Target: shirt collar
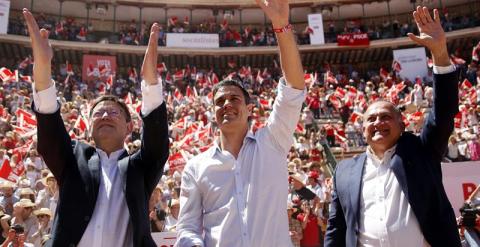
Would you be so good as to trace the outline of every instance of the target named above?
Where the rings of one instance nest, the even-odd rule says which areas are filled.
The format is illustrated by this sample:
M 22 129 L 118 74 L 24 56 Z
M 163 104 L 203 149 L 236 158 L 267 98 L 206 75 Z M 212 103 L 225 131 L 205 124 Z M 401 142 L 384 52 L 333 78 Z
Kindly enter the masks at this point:
M 96 148 L 97 153 L 99 154 L 100 160 L 118 160 L 118 159 L 126 150 L 123 148 L 120 149 L 116 151 L 111 153 L 109 157 L 107 154 L 107 153 L 102 150 L 98 148 Z
M 381 159 L 375 155 L 375 154 L 371 148 L 372 147 L 368 146 L 366 151 L 367 157 L 379 163 L 382 163 L 383 161 L 390 160 L 392 157 L 395 151 L 397 145 L 394 145 L 394 146 L 384 152 L 383 159 Z
M 213 157 L 217 152 L 221 153 L 222 151 L 222 150 L 219 144 L 219 138 L 216 138 L 213 142 L 213 146 L 209 148 L 208 153 L 209 157 Z M 245 144 L 245 141 L 248 139 L 256 140 L 256 138 L 252 131 L 248 131 L 247 134 L 244 139 L 243 144 Z

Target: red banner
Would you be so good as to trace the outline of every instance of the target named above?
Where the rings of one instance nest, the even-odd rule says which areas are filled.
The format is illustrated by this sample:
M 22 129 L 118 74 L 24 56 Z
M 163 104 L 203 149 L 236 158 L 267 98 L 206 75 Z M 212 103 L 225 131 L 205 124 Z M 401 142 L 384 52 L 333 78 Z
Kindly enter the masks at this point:
M 83 55 L 83 62 L 82 77 L 84 81 L 93 80 L 91 79 L 100 78 L 104 81 L 111 75 L 115 73 L 117 65 L 116 64 L 116 56 L 109 56 L 87 55 Z
M 353 34 L 341 34 L 337 35 L 337 42 L 338 46 L 367 46 L 369 45 L 369 41 L 368 34 L 366 33 L 357 33 Z

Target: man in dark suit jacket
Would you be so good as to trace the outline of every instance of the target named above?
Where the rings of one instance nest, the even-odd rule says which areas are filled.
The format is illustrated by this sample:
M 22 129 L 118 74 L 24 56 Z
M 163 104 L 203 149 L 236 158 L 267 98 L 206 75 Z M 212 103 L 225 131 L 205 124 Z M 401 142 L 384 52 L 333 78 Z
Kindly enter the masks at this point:
M 420 31 L 420 36 L 408 35 L 412 40 L 430 49 L 434 63 L 434 104 L 425 122 L 420 136 L 405 132 L 401 114 L 392 103 L 384 101 L 376 102 L 369 106 L 364 116 L 363 132 L 368 144 L 367 152 L 352 159 L 341 162 L 337 168 L 334 179 L 334 190 L 325 240 L 325 247 L 337 246 L 447 246 L 452 247 L 461 246 L 453 210 L 444 190 L 442 182 L 441 161 L 446 150 L 448 139 L 453 129 L 453 119 L 458 110 L 458 80 L 455 72 L 455 67 L 451 65 L 447 51 L 445 35 L 441 26 L 438 11 L 434 9 L 434 18 L 432 19 L 427 8 L 418 7 L 413 14 Z
M 128 109 L 124 102 L 113 96 L 102 96 L 95 101 L 90 112 L 90 128 L 89 133 L 95 143 L 95 147 L 84 143 L 71 140 L 65 128 L 56 99 L 56 92 L 54 84 L 51 79 L 51 61 L 53 52 L 48 42 L 48 34 L 46 30 L 40 30 L 31 13 L 25 9 L 23 13 L 27 23 L 32 45 L 33 54 L 35 59 L 34 74 L 35 75 L 33 108 L 36 113 L 38 125 L 38 150 L 59 183 L 59 200 L 53 226 L 52 237 L 47 246 L 156 246 L 150 234 L 148 211 L 148 201 L 161 176 L 164 165 L 168 157 L 168 132 L 166 108 L 163 98 L 161 83 L 158 82 L 156 72 L 157 55 L 158 24 L 153 24 L 149 43 L 142 68 L 143 77 L 142 88 L 143 99 L 142 112 L 143 128 L 141 149 L 130 156 L 123 146 L 125 139 L 133 127 Z

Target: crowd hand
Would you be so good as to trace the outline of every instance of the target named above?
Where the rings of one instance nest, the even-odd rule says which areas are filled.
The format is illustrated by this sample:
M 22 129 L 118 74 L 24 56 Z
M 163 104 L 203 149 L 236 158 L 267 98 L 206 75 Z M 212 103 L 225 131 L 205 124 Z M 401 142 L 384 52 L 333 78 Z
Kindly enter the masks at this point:
M 407 34 L 411 40 L 415 42 L 420 45 L 427 47 L 431 51 L 435 66 L 446 66 L 450 65 L 450 61 L 447 48 L 446 41 L 446 36 L 444 31 L 441 25 L 439 13 L 438 9 L 434 9 L 434 18 L 432 18 L 427 7 L 422 7 L 418 6 L 415 12 L 413 12 L 413 16 L 418 28 L 420 35 L 416 37 L 414 34 L 410 33 Z
M 150 220 L 156 221 L 155 220 L 157 219 L 155 210 L 151 210 L 149 214 L 149 216 Z
M 143 78 L 147 84 L 152 85 L 158 84 L 157 70 L 158 48 L 158 35 L 160 28 L 159 23 L 154 23 L 151 28 L 149 41 L 142 66 L 141 73 Z
M 36 91 L 40 91 L 49 88 L 51 85 L 51 61 L 53 57 L 53 51 L 50 44 L 48 40 L 49 32 L 45 29 L 40 29 L 32 13 L 28 9 L 24 8 L 23 13 L 27 26 L 31 42 L 34 61 L 34 66 L 33 71 Z
M 7 235 L 7 237 L 2 246 L 5 244 L 7 244 L 11 242 L 15 239 L 16 233 L 14 229 L 10 229 Z
M 271 21 L 274 28 L 282 28 L 288 24 L 289 20 L 289 1 L 287 0 L 256 0 L 257 3 L 268 17 Z
M 21 233 L 23 234 L 19 234 L 18 237 L 18 247 L 24 247 L 24 243 L 26 238 L 25 234 Z

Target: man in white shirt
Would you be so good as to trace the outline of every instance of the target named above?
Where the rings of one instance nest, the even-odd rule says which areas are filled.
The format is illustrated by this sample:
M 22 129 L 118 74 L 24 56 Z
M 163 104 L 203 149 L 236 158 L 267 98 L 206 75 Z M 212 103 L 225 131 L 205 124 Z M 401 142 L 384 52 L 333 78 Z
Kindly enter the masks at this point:
M 177 246 L 183 247 L 200 246 L 226 246 L 230 247 L 271 246 L 279 247 L 292 245 L 289 235 L 287 212 L 288 179 L 287 162 L 287 154 L 293 143 L 293 134 L 300 116 L 301 106 L 305 99 L 305 89 L 302 66 L 294 35 L 288 22 L 289 8 L 287 0 L 256 0 L 259 5 L 270 19 L 276 32 L 280 51 L 280 59 L 284 77 L 279 82 L 278 93 L 271 113 L 264 128 L 258 130 L 254 133 L 249 132 L 249 119 L 251 112 L 250 97 L 239 81 L 226 80 L 216 85 L 213 91 L 213 105 L 216 122 L 220 130 L 220 136 L 212 148 L 188 161 L 183 173 L 180 197 L 180 213 L 177 225 Z
M 103 246 L 156 246 L 150 234 L 148 207 L 149 199 L 162 174 L 163 167 L 168 157 L 168 132 L 166 108 L 163 98 L 162 85 L 158 82 L 156 69 L 158 53 L 157 41 L 159 28 L 157 22 L 152 26 L 149 42 L 142 67 L 142 120 L 143 124 L 142 143 L 140 150 L 130 156 L 124 148 L 124 141 L 131 131 L 133 126 L 128 108 L 124 102 L 111 95 L 101 96 L 93 102 L 89 115 L 89 135 L 95 143 L 95 147 L 79 141 L 72 141 L 66 130 L 60 114 L 60 104 L 56 99 L 55 83 L 51 78 L 51 63 L 53 52 L 48 40 L 48 32 L 44 29 L 40 30 L 33 16 L 28 10 L 24 8 L 23 12 L 31 39 L 33 55 L 35 59 L 33 93 L 34 102 L 32 107 L 37 115 L 38 143 L 38 151 L 53 174 L 59 185 L 59 197 L 56 215 L 52 229 L 52 238 L 45 246 L 78 246 L 82 247 Z
M 405 131 L 401 113 L 392 103 L 385 101 L 378 101 L 370 105 L 364 115 L 363 133 L 368 145 L 366 153 L 340 163 L 337 167 L 334 179 L 334 189 L 324 246 L 387 246 L 391 247 L 418 246 L 446 246 L 457 247 L 461 246 L 453 210 L 444 190 L 442 182 L 441 162 L 446 151 L 448 139 L 453 129 L 453 119 L 458 111 L 458 79 L 448 54 L 445 35 L 441 25 L 438 10 L 434 10 L 433 20 L 427 8 L 418 7 L 413 14 L 421 36 L 408 35 L 413 41 L 428 48 L 432 54 L 434 65 L 434 103 L 419 137 Z

